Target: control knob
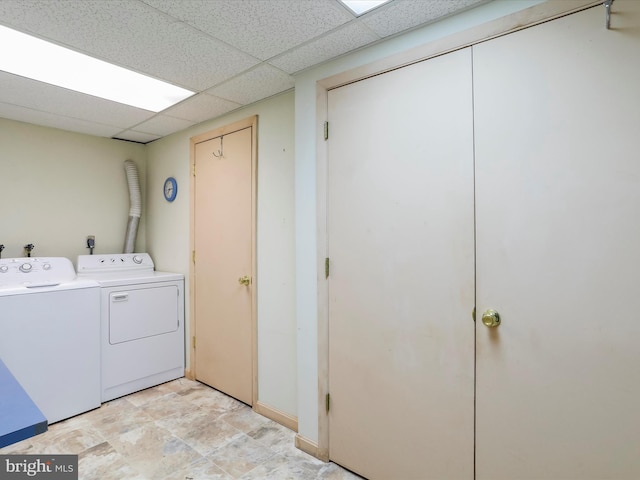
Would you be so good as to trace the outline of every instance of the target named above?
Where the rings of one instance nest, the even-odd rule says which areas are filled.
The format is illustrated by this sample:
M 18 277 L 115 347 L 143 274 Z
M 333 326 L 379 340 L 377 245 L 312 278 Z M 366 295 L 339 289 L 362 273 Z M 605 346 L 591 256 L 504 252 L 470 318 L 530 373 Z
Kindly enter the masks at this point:
M 0 273 L 6 273 L 8 270 L 8 266 L 4 265 L 3 265 L 1 266 L 0 267 Z
M 51 264 L 46 263 L 43 265 L 43 269 L 46 270 L 50 270 L 52 268 L 51 265 Z
M 133 262 L 137 264 L 141 264 L 143 260 L 141 256 L 137 255 L 134 255 L 133 258 Z
M 28 263 L 24 263 L 19 267 L 20 271 L 27 273 L 31 271 L 33 267 L 32 264 Z

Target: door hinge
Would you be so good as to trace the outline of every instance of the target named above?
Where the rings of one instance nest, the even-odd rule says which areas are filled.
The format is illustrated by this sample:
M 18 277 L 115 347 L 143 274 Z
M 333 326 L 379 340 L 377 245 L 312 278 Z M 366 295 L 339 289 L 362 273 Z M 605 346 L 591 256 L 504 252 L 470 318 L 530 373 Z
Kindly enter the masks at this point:
M 196 255 L 195 250 L 192 250 L 192 262 L 195 264 Z
M 329 136 L 329 123 L 330 122 L 326 121 L 324 123 L 324 140 L 328 140 Z
M 196 174 L 196 165 L 195 163 L 193 165 L 192 174 L 195 178 Z
M 325 278 L 326 280 L 329 276 L 330 271 L 329 262 L 329 257 L 325 258 Z
M 475 323 L 476 320 L 476 307 L 474 307 L 472 313 L 472 318 Z
M 325 399 L 325 403 L 326 413 L 328 414 L 330 410 L 330 395 L 331 394 L 327 393 Z
M 195 349 L 196 347 L 196 337 L 194 336 L 192 336 L 192 348 Z

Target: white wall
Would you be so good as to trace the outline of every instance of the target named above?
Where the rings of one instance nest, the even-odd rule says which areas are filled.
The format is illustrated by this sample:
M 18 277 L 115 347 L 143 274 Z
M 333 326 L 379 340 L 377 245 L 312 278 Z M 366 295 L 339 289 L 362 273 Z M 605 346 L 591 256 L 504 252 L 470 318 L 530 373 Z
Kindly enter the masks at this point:
M 295 304 L 294 209 L 294 93 L 290 91 L 148 144 L 147 245 L 157 269 L 184 273 L 188 283 L 190 255 L 190 138 L 251 116 L 258 115 L 257 240 L 257 308 L 258 338 L 258 397 L 260 402 L 292 416 L 297 416 L 297 382 Z M 174 176 L 178 182 L 178 195 L 174 203 L 167 203 L 162 196 L 162 186 L 167 176 Z M 187 340 L 191 337 L 187 319 Z
M 122 252 L 129 211 L 129 196 L 124 165 L 124 160 L 131 159 L 136 163 L 140 175 L 143 194 L 145 189 L 146 151 L 143 145 L 37 126 L 0 118 L 0 243 L 6 246 L 2 258 L 23 257 L 23 246 L 30 242 L 36 246 L 31 256 L 64 256 L 75 262 L 77 255 L 90 253 L 86 246 L 86 235 L 96 235 L 96 253 Z M 137 252 L 145 249 L 145 222 L 142 218 L 136 244 Z
M 295 160 L 296 250 L 296 314 L 298 326 L 298 425 L 300 434 L 313 442 L 318 442 L 319 413 L 323 407 L 318 398 L 318 282 L 323 280 L 318 278 L 317 251 L 316 152 L 316 143 L 321 127 L 316 118 L 317 83 L 328 77 L 357 68 L 406 51 L 541 3 L 543 0 L 495 0 L 495 1 L 444 20 L 390 39 L 308 70 L 296 76 L 295 124 L 296 128 L 295 140 L 296 156 Z

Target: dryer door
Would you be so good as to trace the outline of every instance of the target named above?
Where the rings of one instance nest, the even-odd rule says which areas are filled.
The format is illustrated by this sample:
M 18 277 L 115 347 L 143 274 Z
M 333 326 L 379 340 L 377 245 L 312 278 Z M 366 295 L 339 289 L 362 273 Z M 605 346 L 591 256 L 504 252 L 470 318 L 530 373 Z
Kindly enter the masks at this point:
M 176 285 L 165 285 L 152 287 L 128 289 L 125 287 L 109 293 L 109 344 L 114 345 L 120 343 L 163 334 L 176 331 L 179 326 L 179 317 L 178 313 L 179 301 L 179 293 Z

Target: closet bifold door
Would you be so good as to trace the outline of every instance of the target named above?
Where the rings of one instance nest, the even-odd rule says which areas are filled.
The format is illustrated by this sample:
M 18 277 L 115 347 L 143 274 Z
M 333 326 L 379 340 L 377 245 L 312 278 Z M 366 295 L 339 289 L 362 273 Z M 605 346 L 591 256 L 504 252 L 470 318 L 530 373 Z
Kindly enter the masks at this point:
M 471 314 L 474 300 L 473 227 L 473 153 L 470 49 L 465 49 L 329 91 L 328 186 L 329 325 L 330 459 L 372 480 L 471 480 L 473 476 L 473 390 L 474 326 Z
M 477 480 L 640 479 L 640 323 L 638 319 L 640 256 L 640 37 L 640 1 L 615 0 L 610 30 L 605 29 L 604 9 L 599 6 L 481 44 L 473 47 L 477 230 L 477 380 L 476 476 Z M 500 324 L 495 325 L 496 315 L 481 316 L 490 309 L 499 313 Z

